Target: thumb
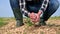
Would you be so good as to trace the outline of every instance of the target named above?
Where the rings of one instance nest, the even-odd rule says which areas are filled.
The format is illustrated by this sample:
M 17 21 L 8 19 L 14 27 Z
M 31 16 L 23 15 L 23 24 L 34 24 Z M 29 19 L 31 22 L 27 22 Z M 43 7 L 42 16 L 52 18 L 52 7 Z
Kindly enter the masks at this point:
M 42 13 L 42 11 L 40 11 L 39 10 L 38 15 L 41 15 Z

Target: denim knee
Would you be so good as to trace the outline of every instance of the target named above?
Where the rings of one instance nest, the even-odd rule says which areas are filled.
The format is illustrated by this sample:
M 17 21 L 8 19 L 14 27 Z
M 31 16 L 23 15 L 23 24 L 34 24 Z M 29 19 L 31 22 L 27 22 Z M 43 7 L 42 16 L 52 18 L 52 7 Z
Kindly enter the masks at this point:
M 59 7 L 59 3 L 58 0 L 50 0 L 50 4 L 53 6 L 51 7 L 57 9 Z

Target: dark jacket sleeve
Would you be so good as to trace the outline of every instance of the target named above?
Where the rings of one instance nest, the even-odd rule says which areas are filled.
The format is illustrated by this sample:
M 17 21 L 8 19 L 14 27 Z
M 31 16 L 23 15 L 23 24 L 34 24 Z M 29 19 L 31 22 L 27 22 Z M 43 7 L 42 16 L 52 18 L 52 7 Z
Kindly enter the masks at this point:
M 50 0 L 44 0 L 40 8 L 41 11 L 42 9 L 43 13 L 46 9 L 48 5 L 49 1 Z
M 25 0 L 19 0 L 20 10 L 22 13 L 24 15 L 28 17 L 28 15 L 30 14 L 26 9 L 25 11 L 26 6 L 25 8 L 26 3 Z

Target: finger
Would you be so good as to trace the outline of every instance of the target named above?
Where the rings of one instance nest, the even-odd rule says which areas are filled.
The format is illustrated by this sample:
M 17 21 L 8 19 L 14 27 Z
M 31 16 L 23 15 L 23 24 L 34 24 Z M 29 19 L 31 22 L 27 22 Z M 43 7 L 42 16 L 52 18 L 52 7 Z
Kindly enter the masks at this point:
M 35 19 L 31 19 L 32 22 L 36 23 Z
M 32 19 L 31 20 L 32 22 L 36 22 Z
M 30 13 L 30 17 L 33 17 L 34 15 L 34 13 Z
M 40 16 L 36 15 L 37 16 L 36 21 L 37 23 L 39 21 L 39 17 Z
M 41 15 L 42 13 L 42 11 L 40 11 L 39 10 L 38 15 Z
M 38 19 L 38 17 L 36 13 L 37 18 L 36 16 L 36 22 Z
M 30 18 L 33 19 L 34 18 L 33 15 L 30 15 Z
M 37 17 L 30 17 L 31 19 L 35 19 Z
M 30 18 L 32 19 L 36 19 L 38 17 L 34 16 L 32 17 Z

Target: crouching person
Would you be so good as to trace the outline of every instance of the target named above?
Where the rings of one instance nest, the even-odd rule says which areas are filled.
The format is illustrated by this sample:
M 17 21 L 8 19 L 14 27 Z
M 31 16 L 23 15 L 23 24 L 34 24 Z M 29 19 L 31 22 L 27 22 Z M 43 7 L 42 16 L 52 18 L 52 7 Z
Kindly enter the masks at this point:
M 17 23 L 16 24 L 17 26 L 22 26 L 22 25 L 25 25 L 23 24 L 23 14 L 31 19 L 32 22 L 36 23 L 36 22 L 39 22 L 38 26 L 41 26 L 41 25 L 46 25 L 45 21 L 47 21 L 50 18 L 51 15 L 53 15 L 56 11 L 58 9 L 59 6 L 59 3 L 58 0 L 10 0 L 10 4 L 13 11 L 14 15 L 15 16 Z M 42 15 L 42 16 L 41 15 Z M 40 17 L 41 16 L 41 17 Z

